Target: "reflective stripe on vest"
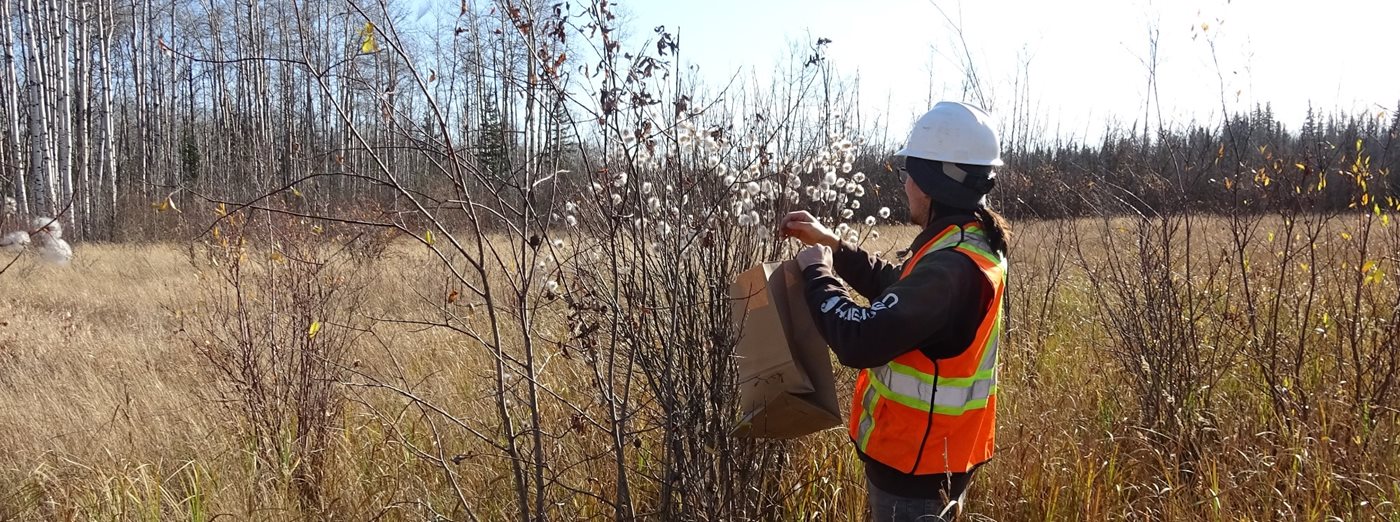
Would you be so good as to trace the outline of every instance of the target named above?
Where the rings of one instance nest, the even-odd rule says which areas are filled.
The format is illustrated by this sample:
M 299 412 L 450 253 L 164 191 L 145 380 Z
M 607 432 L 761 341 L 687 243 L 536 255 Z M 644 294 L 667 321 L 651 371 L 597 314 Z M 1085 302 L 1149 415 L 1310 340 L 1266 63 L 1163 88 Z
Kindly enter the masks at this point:
M 980 356 L 974 371 L 970 359 L 958 364 L 961 369 L 949 370 L 946 366 L 935 374 L 900 362 L 938 368 L 918 351 L 912 352 L 882 366 L 861 371 L 856 384 L 858 414 L 852 423 L 851 436 L 861 451 L 897 469 L 911 473 L 925 468 L 919 464 L 920 455 L 899 455 L 893 459 L 880 457 L 869 449 L 871 435 L 882 429 L 877 422 L 913 422 L 905 417 L 887 419 L 879 414 L 881 401 L 889 401 L 918 412 L 957 417 L 987 408 L 997 391 L 996 369 L 1002 326 L 1001 302 L 1006 262 L 990 248 L 978 225 L 950 226 L 924 246 L 907 263 L 900 278 L 906 277 L 921 258 L 931 252 L 953 248 L 970 257 L 990 280 L 996 292 L 990 310 L 992 316 L 989 331 L 986 316 L 979 323 L 978 331 L 965 355 L 971 357 Z M 993 413 L 989 409 L 984 416 L 989 427 L 993 423 Z M 913 446 L 900 451 L 919 453 Z M 986 447 L 990 449 L 990 433 L 986 433 Z M 931 447 L 923 449 L 925 453 L 938 451 Z M 897 425 L 884 428 L 899 431 Z M 949 463 L 949 467 L 957 468 L 961 464 Z M 966 445 L 974 448 L 976 440 Z M 956 357 L 946 361 L 958 361 Z

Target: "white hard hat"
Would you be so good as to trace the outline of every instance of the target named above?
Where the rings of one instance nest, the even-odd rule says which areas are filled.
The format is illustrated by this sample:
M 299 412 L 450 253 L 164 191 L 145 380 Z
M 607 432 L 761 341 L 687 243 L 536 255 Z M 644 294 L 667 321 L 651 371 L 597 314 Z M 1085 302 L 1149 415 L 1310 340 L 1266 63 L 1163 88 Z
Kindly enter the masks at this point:
M 991 166 L 1003 165 L 999 154 L 999 141 L 989 115 L 980 108 L 965 103 L 944 101 L 938 103 L 918 120 L 910 133 L 905 147 L 895 155 L 952 163 Z

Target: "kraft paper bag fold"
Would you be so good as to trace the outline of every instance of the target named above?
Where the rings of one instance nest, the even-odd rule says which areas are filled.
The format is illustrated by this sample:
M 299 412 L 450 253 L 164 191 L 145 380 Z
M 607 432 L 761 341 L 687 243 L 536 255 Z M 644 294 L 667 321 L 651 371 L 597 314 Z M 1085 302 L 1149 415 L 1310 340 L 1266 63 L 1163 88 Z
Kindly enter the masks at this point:
M 768 438 L 792 438 L 840 425 L 841 419 L 828 347 L 812 318 L 805 299 L 803 276 L 795 261 L 759 265 L 741 274 L 730 290 L 735 324 L 741 326 L 741 338 L 736 348 L 742 416 L 733 433 L 740 436 Z

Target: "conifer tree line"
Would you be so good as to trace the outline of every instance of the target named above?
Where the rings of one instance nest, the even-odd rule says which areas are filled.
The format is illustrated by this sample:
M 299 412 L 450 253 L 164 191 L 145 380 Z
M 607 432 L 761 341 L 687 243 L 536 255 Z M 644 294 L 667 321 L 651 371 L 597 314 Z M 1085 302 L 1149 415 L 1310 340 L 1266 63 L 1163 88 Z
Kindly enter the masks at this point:
M 538 111 L 539 100 L 524 103 L 521 83 L 531 81 L 530 65 L 555 61 L 536 59 L 520 35 L 520 8 L 539 13 L 586 10 L 589 6 L 540 2 L 462 2 L 460 7 L 391 0 L 0 0 L 0 190 L 29 215 L 60 215 L 76 239 L 118 240 L 159 236 L 163 220 L 192 204 L 214 200 L 245 201 L 295 185 L 292 204 L 314 210 L 353 204 L 394 213 L 395 201 L 381 201 L 372 185 L 339 175 L 386 170 L 408 185 L 431 190 L 436 148 L 474 157 L 474 166 L 507 184 L 527 159 L 570 166 L 588 142 L 569 128 L 574 118 L 566 100 L 608 101 L 580 82 Z M 1093 143 L 1032 133 L 1024 121 L 1004 121 L 1008 162 L 996 203 L 1012 216 L 1064 217 L 1098 211 L 1084 190 L 1109 185 L 1148 207 L 1188 205 L 1205 210 L 1250 199 L 1251 191 L 1269 191 L 1254 169 L 1275 160 L 1297 165 L 1295 186 L 1317 186 L 1359 158 L 1370 161 L 1371 172 L 1386 173 L 1400 163 L 1394 142 L 1400 130 L 1400 114 L 1378 110 L 1360 114 L 1311 113 L 1302 129 L 1286 129 L 1265 105 L 1231 115 L 1225 122 L 1170 126 L 1154 133 L 1112 128 Z M 864 139 L 893 151 L 902 131 L 863 129 Z M 1315 201 L 1332 207 L 1355 204 L 1347 183 L 1334 183 L 1336 194 Z M 595 67 L 564 49 L 554 67 L 575 72 Z M 1397 191 L 1388 179 L 1373 180 L 1368 191 L 1382 201 Z M 893 174 L 886 156 L 864 157 L 867 172 Z M 991 110 L 1027 120 L 1022 99 Z M 435 122 L 427 97 L 438 103 L 447 122 Z M 898 114 L 866 119 L 903 127 Z M 896 202 L 898 190 L 886 190 L 877 198 Z M 663 100 L 680 108 L 691 100 Z

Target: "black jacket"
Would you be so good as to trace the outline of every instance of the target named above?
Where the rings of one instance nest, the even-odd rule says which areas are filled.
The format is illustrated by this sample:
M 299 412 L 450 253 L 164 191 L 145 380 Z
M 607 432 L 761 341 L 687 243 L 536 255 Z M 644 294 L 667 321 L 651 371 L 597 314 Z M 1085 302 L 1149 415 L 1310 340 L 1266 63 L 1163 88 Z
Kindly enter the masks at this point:
M 942 359 L 958 356 L 969 347 L 994 292 L 975 262 L 962 253 L 949 249 L 929 253 L 922 258 L 906 278 L 900 279 L 903 267 L 885 262 L 849 244 L 842 243 L 833 253 L 834 270 L 826 265 L 812 265 L 805 270 L 807 302 L 824 337 L 842 364 L 854 368 L 868 368 L 880 366 L 909 351 L 918 349 L 931 358 Z M 948 475 L 914 476 L 884 465 L 863 455 L 867 476 L 876 487 L 897 495 L 914 498 L 932 498 L 947 486 Z M 937 219 L 918 235 L 911 246 L 911 252 L 916 251 L 947 227 L 972 222 L 974 218 L 964 215 Z M 871 305 L 861 306 L 854 302 L 841 284 L 841 279 L 867 299 Z

